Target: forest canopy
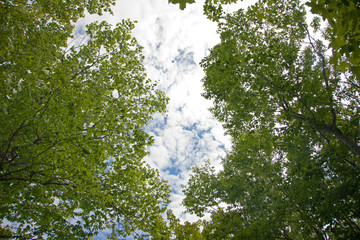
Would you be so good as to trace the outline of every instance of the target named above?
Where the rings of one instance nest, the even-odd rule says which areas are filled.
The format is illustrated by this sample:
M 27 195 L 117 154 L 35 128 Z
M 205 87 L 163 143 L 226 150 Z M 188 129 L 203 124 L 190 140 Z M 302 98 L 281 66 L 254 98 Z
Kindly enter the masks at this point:
M 219 21 L 218 30 L 222 42 L 213 47 L 201 63 L 206 75 L 203 79 L 204 97 L 213 101 L 212 114 L 221 121 L 232 141 L 232 148 L 222 160 L 223 169 L 217 173 L 209 163 L 194 168 L 194 173 L 184 188 L 186 197 L 183 202 L 189 212 L 202 216 L 207 212 L 211 213 L 211 219 L 204 222 L 203 236 L 207 239 L 359 239 L 360 235 L 360 173 L 359 168 L 360 160 L 359 41 L 360 37 L 359 20 L 359 3 L 355 1 L 312 1 L 307 3 L 313 13 L 318 14 L 308 26 L 306 18 L 311 17 L 300 0 L 284 1 L 260 0 L 246 10 L 240 9 L 234 13 L 212 12 L 211 18 Z M 327 25 L 321 29 L 321 20 Z
M 210 212 L 210 219 L 182 223 L 171 210 L 166 210 L 169 200 L 170 189 L 157 170 L 152 168 L 143 160 L 147 153 L 147 147 L 155 141 L 143 129 L 155 113 L 165 114 L 168 99 L 147 76 L 143 64 L 142 48 L 132 36 L 134 21 L 124 20 L 113 26 L 105 22 L 95 22 L 75 31 L 75 23 L 87 13 L 100 15 L 110 11 L 116 0 L 12 1 L 0 0 L 0 221 L 0 238 L 21 239 L 90 239 L 105 229 L 109 231 L 109 239 L 231 239 L 360 239 L 360 126 L 360 79 L 360 3 L 355 0 L 311 0 L 305 3 L 298 0 L 261 0 L 247 9 L 240 9 L 232 13 L 225 13 L 221 5 L 235 3 L 237 0 L 205 0 L 203 13 L 211 20 L 217 22 L 221 40 L 200 63 L 206 75 L 203 79 L 204 97 L 213 101 L 212 113 L 222 124 L 232 141 L 232 148 L 222 160 L 222 170 L 216 170 L 209 162 L 195 167 L 187 185 L 183 189 L 186 196 L 183 202 L 188 211 L 201 217 Z M 168 0 L 183 9 L 195 0 Z

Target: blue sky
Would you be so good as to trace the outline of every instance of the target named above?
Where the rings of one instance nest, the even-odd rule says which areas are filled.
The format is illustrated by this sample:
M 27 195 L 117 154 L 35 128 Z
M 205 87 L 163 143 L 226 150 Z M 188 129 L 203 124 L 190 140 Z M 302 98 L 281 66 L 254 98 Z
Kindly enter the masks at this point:
M 170 207 L 176 216 L 183 221 L 192 221 L 197 220 L 195 216 L 183 213 L 185 209 L 181 204 L 184 197 L 180 187 L 188 182 L 190 174 L 190 167 L 208 160 L 220 168 L 220 160 L 230 146 L 230 139 L 226 137 L 220 123 L 214 119 L 208 109 L 211 107 L 211 102 L 204 99 L 201 95 L 203 91 L 201 80 L 204 75 L 199 63 L 208 52 L 208 50 L 220 41 L 219 37 L 216 32 L 216 24 L 208 20 L 203 14 L 203 1 L 198 0 L 193 4 L 188 5 L 184 11 L 180 10 L 178 5 L 168 4 L 168 0 L 118 0 L 113 9 L 114 15 L 94 16 L 88 15 L 77 23 L 76 31 L 81 31 L 84 25 L 95 20 L 105 20 L 114 25 L 122 19 L 129 19 L 138 21 L 132 34 L 144 48 L 143 53 L 145 57 L 144 63 L 149 78 L 158 82 L 158 88 L 166 92 L 166 95 L 170 98 L 167 115 L 155 115 L 153 120 L 148 125 L 145 130 L 155 138 L 154 144 L 148 148 L 149 154 L 145 159 L 152 167 L 159 169 L 161 177 L 169 181 L 172 190 Z M 228 8 L 234 10 L 245 4 L 239 0 L 239 3 Z M 247 5 L 252 1 L 246 1 Z

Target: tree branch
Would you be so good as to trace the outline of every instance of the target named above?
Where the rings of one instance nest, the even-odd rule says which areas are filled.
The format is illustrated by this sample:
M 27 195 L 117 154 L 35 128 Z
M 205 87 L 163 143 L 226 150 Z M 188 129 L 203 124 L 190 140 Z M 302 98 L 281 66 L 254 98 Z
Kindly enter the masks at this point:
M 349 138 L 338 128 L 334 126 L 332 126 L 326 125 L 319 130 L 322 132 L 326 132 L 331 134 L 341 141 L 342 142 L 347 146 L 349 147 L 351 151 L 359 156 L 360 156 L 360 146 L 359 146 L 353 141 Z
M 24 120 L 11 136 L 7 143 L 7 148 L 5 152 L 3 153 L 2 154 L 2 158 L 1 163 L 0 165 L 2 170 L 2 167 L 3 163 L 7 157 L 8 154 L 11 147 L 12 143 L 17 135 L 18 135 L 19 131 L 25 127 L 26 125 L 26 120 Z

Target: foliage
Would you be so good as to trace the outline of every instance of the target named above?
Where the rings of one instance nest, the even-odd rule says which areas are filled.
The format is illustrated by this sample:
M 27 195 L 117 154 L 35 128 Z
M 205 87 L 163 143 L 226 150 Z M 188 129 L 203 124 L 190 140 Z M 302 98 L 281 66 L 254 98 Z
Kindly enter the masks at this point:
M 341 71 L 351 71 L 356 77 L 359 82 L 360 76 L 360 3 L 356 0 L 345 0 L 341 1 L 331 0 L 312 0 L 306 4 L 311 7 L 311 11 L 322 16 L 323 20 L 327 21 L 329 25 L 326 30 L 327 39 L 331 42 L 330 46 L 332 49 L 331 63 L 337 67 Z
M 203 8 L 204 9 L 204 13 L 210 20 L 217 21 L 219 20 L 220 16 L 222 13 L 222 4 L 229 4 L 237 2 L 237 0 L 205 0 L 205 2 Z M 195 3 L 195 0 L 169 0 L 169 3 L 177 4 L 178 3 L 181 10 L 184 10 L 186 7 L 187 2 L 189 4 Z
M 183 224 L 181 224 L 179 218 L 178 220 L 170 209 L 168 210 L 167 211 L 167 219 L 169 223 L 168 227 L 171 232 L 172 238 L 170 239 L 185 240 L 204 240 L 204 238 L 201 231 L 200 232 L 200 228 L 202 224 L 200 220 L 196 222 L 192 223 L 191 223 L 187 221 Z
M 208 18 L 209 19 L 213 21 L 219 21 L 223 13 L 222 3 L 223 4 L 229 4 L 237 2 L 237 0 L 206 0 L 203 7 L 204 11 L 204 13 Z
M 106 23 L 92 23 L 84 30 L 73 33 L 74 23 L 86 11 L 100 14 L 104 11 L 109 11 L 113 0 L 65 1 L 40 1 L 1 1 L 0 66 L 1 70 L 0 115 L 0 218 L 4 225 L 9 222 L 15 237 L 42 239 L 84 239 L 96 235 L 101 229 L 108 228 L 113 229 L 112 238 L 134 234 L 136 238 L 145 238 L 147 234 L 156 236 L 163 221 L 161 215 L 168 202 L 169 190 L 166 182 L 160 179 L 158 172 L 144 163 L 142 159 L 146 154 L 146 148 L 154 140 L 142 129 L 155 112 L 164 112 L 167 100 L 163 93 L 155 90 L 155 84 L 147 78 L 142 62 L 141 48 L 130 35 L 135 23 L 125 20 L 113 27 Z M 6 237 L 3 230 L 1 237 Z M 141 229 L 142 234 L 136 232 Z
M 187 2 L 189 4 L 191 4 L 195 2 L 195 0 L 169 0 L 169 3 L 175 4 L 179 3 L 179 6 L 181 10 L 184 10 L 186 7 Z
M 305 10 L 299 1 L 260 1 L 245 11 L 241 9 L 221 19 L 218 30 L 221 35 L 221 43 L 215 46 L 202 62 L 206 75 L 203 80 L 205 90 L 204 97 L 213 100 L 214 106 L 211 110 L 216 118 L 223 122 L 223 126 L 232 138 L 232 149 L 223 160 L 223 170 L 217 173 L 209 164 L 195 168 L 193 174 L 184 190 L 186 197 L 183 202 L 189 212 L 202 216 L 206 210 L 212 213 L 211 220 L 205 222 L 203 233 L 206 239 L 358 239 L 360 235 L 359 168 L 360 155 L 359 120 L 359 86 L 355 73 L 339 71 L 325 54 L 330 46 L 311 36 L 305 21 Z M 353 61 L 350 54 L 341 57 L 348 62 Z

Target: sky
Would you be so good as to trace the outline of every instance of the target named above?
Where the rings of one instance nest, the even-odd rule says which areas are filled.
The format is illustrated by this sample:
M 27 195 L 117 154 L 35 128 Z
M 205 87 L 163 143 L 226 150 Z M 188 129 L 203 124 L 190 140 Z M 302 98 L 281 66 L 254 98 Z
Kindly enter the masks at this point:
M 95 20 L 105 20 L 114 25 L 124 19 L 137 20 L 133 35 L 144 48 L 143 53 L 145 57 L 144 64 L 149 78 L 158 81 L 158 88 L 166 93 L 170 99 L 166 116 L 158 114 L 145 128 L 148 133 L 154 136 L 155 142 L 148 148 L 149 154 L 145 160 L 153 167 L 159 169 L 162 178 L 168 180 L 172 191 L 169 207 L 182 222 L 187 221 L 191 222 L 197 220 L 195 216 L 184 213 L 185 209 L 181 204 L 184 197 L 181 185 L 186 185 L 191 173 L 190 168 L 195 165 L 201 165 L 205 160 L 209 160 L 214 165 L 220 168 L 221 157 L 225 155 L 225 151 L 230 148 L 230 139 L 224 135 L 224 131 L 220 123 L 214 119 L 209 111 L 212 103 L 201 96 L 203 90 L 201 80 L 204 75 L 199 63 L 208 53 L 210 48 L 220 42 L 219 36 L 216 32 L 217 25 L 206 18 L 203 13 L 203 5 L 204 1 L 198 0 L 193 4 L 188 4 L 185 10 L 180 10 L 179 5 L 169 4 L 167 0 L 118 0 L 113 9 L 114 15 L 106 14 L 100 17 L 88 15 L 77 23 L 77 28 L 83 28 L 85 24 Z M 228 7 L 229 10 L 235 10 L 253 1 L 240 2 Z

